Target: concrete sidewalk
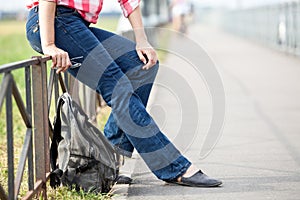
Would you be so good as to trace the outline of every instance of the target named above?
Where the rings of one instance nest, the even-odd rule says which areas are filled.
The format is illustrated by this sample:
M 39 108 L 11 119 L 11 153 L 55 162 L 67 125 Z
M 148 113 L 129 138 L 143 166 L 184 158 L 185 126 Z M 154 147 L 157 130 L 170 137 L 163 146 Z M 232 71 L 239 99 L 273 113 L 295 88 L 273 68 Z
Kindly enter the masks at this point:
M 222 136 L 217 145 L 209 156 L 204 159 L 198 159 L 203 137 L 197 137 L 193 143 L 184 154 L 208 175 L 221 179 L 224 183 L 222 187 L 216 188 L 194 188 L 168 185 L 162 181 L 156 179 L 137 155 L 126 163 L 133 165 L 130 170 L 135 183 L 127 187 L 119 188 L 118 194 L 120 198 L 131 199 L 173 199 L 231 199 L 300 199 L 300 83 L 300 59 L 289 56 L 246 40 L 230 35 L 218 30 L 194 24 L 189 31 L 189 36 L 206 49 L 209 55 L 215 62 L 224 82 L 227 109 L 225 125 Z M 187 65 L 175 56 L 171 54 L 162 65 L 173 66 L 180 71 Z M 172 105 L 167 95 L 154 89 L 152 103 L 159 99 L 161 104 Z M 203 104 L 203 112 L 201 116 L 201 130 L 205 130 L 209 124 L 210 114 Z M 178 122 L 175 114 L 172 120 L 168 114 L 168 123 L 173 123 L 174 128 Z M 165 124 L 160 124 L 167 135 L 172 138 L 171 129 L 166 128 Z M 204 103 L 207 96 L 204 91 L 203 95 Z M 159 74 L 157 79 L 162 78 L 163 74 Z

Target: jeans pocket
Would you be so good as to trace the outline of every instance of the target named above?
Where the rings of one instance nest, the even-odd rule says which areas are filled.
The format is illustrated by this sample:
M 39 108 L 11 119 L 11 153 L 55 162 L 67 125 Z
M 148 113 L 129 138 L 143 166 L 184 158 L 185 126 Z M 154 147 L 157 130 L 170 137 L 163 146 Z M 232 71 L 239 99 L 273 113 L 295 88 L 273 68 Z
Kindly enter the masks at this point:
M 31 33 L 35 33 L 39 31 L 39 21 L 38 20 L 32 23 L 28 24 L 28 27 L 26 27 L 26 32 L 27 34 L 33 32 Z
M 38 17 L 38 13 L 32 12 L 29 15 L 26 25 L 26 34 L 27 40 L 28 40 L 31 47 L 37 52 L 42 54 L 41 42 L 40 37 L 39 22 Z
M 34 9 L 35 8 L 31 9 L 28 15 L 26 23 L 26 32 L 27 34 L 34 29 L 37 28 L 39 18 L 38 17 L 38 13 L 34 11 L 36 10 Z

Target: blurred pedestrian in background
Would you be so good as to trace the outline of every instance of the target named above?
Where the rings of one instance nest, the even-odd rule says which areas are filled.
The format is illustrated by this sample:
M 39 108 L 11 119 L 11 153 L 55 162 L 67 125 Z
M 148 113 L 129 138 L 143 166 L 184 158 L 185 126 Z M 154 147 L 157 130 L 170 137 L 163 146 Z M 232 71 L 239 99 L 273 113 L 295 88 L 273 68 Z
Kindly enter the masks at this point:
M 188 0 L 172 0 L 171 3 L 172 15 L 173 29 L 180 32 L 185 33 L 187 32 L 186 16 L 189 14 L 190 9 L 189 4 L 187 1 Z

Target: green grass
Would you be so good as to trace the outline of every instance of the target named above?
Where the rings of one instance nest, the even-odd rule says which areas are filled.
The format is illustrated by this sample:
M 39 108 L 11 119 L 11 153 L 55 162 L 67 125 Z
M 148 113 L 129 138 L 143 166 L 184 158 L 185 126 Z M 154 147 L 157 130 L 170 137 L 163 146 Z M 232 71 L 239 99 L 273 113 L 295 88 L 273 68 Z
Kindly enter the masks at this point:
M 72 190 L 65 187 L 60 187 L 55 190 L 51 189 L 49 189 L 48 195 L 48 199 L 63 200 L 70 200 L 68 199 L 77 200 L 89 200 L 87 199 L 94 200 L 106 200 L 111 199 L 112 194 L 104 194 L 100 195 L 95 193 L 87 193 L 83 191 L 82 190 L 78 192 L 74 189 L 72 189 Z

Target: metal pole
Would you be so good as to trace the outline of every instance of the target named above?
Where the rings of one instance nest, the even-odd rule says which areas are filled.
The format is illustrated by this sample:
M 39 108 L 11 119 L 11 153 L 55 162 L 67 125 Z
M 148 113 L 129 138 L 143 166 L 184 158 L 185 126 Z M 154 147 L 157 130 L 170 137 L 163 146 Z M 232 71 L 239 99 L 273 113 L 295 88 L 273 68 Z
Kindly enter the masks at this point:
M 41 63 L 42 73 L 42 80 L 43 80 L 42 84 L 43 94 L 42 92 L 43 104 L 43 108 L 44 114 L 43 118 L 44 122 L 44 135 L 45 159 L 45 167 L 46 173 L 50 172 L 50 160 L 49 141 L 49 121 L 48 102 L 48 97 L 47 90 L 48 92 L 47 85 L 47 61 L 45 61 Z
M 49 146 L 48 142 L 49 134 L 48 117 L 47 89 L 46 71 L 44 62 L 37 65 L 32 66 L 33 99 L 34 119 L 34 128 L 35 162 L 35 166 L 36 182 L 40 180 L 42 181 L 42 194 L 44 199 L 47 199 L 46 192 L 46 173 L 49 172 L 49 159 L 48 154 L 49 156 L 48 150 Z
M 6 74 L 5 75 L 5 76 L 9 76 L 9 81 L 7 90 L 6 95 L 6 115 L 7 143 L 7 151 L 8 159 L 7 164 L 8 162 L 8 199 L 14 199 L 14 157 L 13 138 L 13 130 L 12 111 L 12 77 L 10 73 Z
M 28 152 L 28 184 L 29 190 L 33 190 L 34 186 L 34 175 L 33 168 L 34 170 L 33 161 L 33 150 L 32 133 L 32 128 L 28 130 L 30 133 L 30 142 Z M 28 114 L 31 116 L 30 119 L 31 119 L 30 123 L 32 124 L 32 109 L 31 92 L 31 75 L 30 77 L 31 70 L 29 69 L 32 69 L 28 66 L 29 67 L 25 67 L 25 76 L 26 94 L 26 106 Z

